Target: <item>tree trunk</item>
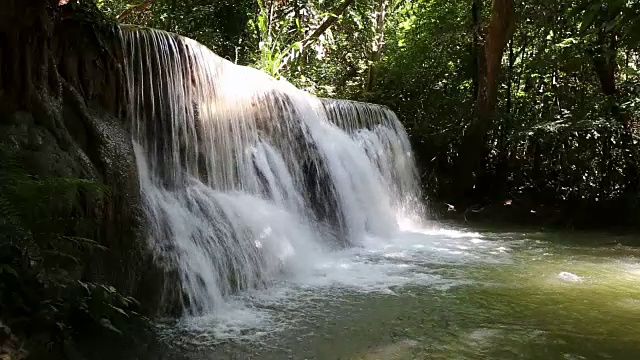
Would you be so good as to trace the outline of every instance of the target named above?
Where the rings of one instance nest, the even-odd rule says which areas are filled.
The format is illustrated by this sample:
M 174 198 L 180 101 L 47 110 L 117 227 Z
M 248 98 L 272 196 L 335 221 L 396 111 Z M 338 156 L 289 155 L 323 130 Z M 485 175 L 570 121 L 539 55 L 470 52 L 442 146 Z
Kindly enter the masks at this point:
M 602 30 L 598 34 L 596 43 L 594 48 L 590 53 L 593 63 L 595 71 L 600 81 L 602 91 L 605 96 L 613 96 L 616 92 L 616 84 L 615 80 L 617 43 L 615 33 L 607 33 Z
M 506 109 L 506 113 L 511 113 L 512 107 L 512 83 L 514 63 L 514 58 L 513 41 L 510 41 L 509 44 L 508 68 L 507 79 L 507 94 Z
M 378 0 L 378 8 L 376 14 L 376 19 L 375 36 L 369 61 L 370 61 L 366 88 L 367 91 L 373 91 L 376 82 L 377 72 L 376 67 L 382 56 L 384 44 L 384 33 L 386 12 L 388 3 L 388 0 Z
M 472 98 L 475 99 L 478 97 L 479 87 L 480 67 L 479 60 L 482 49 L 481 45 L 482 39 L 482 33 L 481 12 L 482 0 L 473 0 L 471 9 L 472 17 L 472 46 L 471 50 L 472 64 L 472 80 L 473 84 L 472 89 Z
M 479 63 L 484 66 L 482 75 L 479 80 L 479 92 L 476 101 L 476 110 L 482 123 L 488 123 L 488 117 L 495 114 L 498 91 L 498 78 L 501 68 L 501 63 L 504 51 L 507 44 L 514 32 L 514 11 L 513 0 L 493 0 L 491 17 L 486 36 L 482 56 L 485 58 Z
M 473 119 L 465 130 L 457 162 L 457 175 L 456 179 L 460 202 L 473 201 L 473 197 L 479 193 L 481 189 L 474 189 L 475 182 L 480 178 L 482 171 L 482 163 L 486 155 L 486 136 L 492 125 L 493 118 L 495 117 L 499 86 L 498 80 L 501 69 L 501 63 L 505 49 L 514 32 L 514 7 L 513 0 L 493 0 L 490 21 L 485 30 L 484 43 L 478 48 L 477 89 L 475 101 Z M 472 7 L 472 15 L 479 26 L 480 0 L 474 0 Z M 474 36 L 480 37 L 482 35 L 474 34 Z

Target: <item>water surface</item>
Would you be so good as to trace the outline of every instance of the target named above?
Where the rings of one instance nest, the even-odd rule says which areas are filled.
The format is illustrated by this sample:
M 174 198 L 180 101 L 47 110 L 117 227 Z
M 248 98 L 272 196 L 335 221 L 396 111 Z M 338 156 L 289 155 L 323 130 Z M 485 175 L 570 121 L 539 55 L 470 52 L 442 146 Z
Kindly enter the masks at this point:
M 318 257 L 305 273 L 285 274 L 267 289 L 243 294 L 225 304 L 227 310 L 213 316 L 186 319 L 177 324 L 164 324 L 163 334 L 172 347 L 192 359 L 514 359 L 637 359 L 640 354 L 640 266 L 637 260 L 640 249 L 630 246 L 637 237 L 598 233 L 587 233 L 475 230 L 433 227 L 407 230 L 394 240 L 370 239 L 360 247 Z

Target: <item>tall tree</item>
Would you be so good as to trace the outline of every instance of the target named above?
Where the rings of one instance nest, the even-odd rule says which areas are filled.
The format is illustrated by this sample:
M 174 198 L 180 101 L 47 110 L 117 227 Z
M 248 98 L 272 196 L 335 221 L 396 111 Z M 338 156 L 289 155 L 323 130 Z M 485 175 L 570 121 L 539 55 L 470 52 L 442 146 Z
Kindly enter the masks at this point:
M 502 60 L 505 49 L 515 30 L 514 11 L 514 7 L 513 0 L 493 0 L 490 22 L 486 31 L 486 35 L 482 50 L 479 54 L 480 57 L 478 63 L 480 67 L 478 74 L 478 80 L 479 86 L 476 101 L 476 108 L 478 121 L 484 123 L 488 123 L 491 116 L 495 114 L 498 95 L 498 77 L 500 73 Z
M 381 60 L 384 43 L 384 39 L 385 21 L 388 3 L 388 0 L 378 0 L 377 9 L 375 15 L 376 20 L 375 23 L 375 36 L 372 44 L 372 48 L 369 60 L 369 65 L 366 88 L 368 92 L 374 89 L 376 81 L 377 63 Z
M 486 137 L 496 113 L 499 85 L 499 78 L 504 51 L 515 30 L 515 18 L 513 0 L 492 0 L 491 14 L 489 24 L 485 27 L 480 26 L 481 0 L 474 0 L 472 4 L 472 16 L 474 23 L 474 55 L 477 57 L 474 62 L 477 66 L 474 82 L 475 86 L 475 103 L 473 119 L 465 130 L 457 164 L 458 175 L 457 173 L 458 188 L 464 191 L 460 194 L 467 199 L 470 192 L 474 187 L 475 183 L 480 177 L 481 167 L 483 159 L 486 155 Z

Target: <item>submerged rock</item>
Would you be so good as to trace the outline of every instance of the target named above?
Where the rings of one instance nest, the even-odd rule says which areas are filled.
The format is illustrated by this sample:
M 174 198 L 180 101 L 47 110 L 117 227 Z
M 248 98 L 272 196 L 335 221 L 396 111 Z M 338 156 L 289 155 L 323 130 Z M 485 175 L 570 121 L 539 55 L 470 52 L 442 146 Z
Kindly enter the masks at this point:
M 419 343 L 413 340 L 404 340 L 389 344 L 376 347 L 370 351 L 355 358 L 359 359 L 374 360 L 382 359 L 386 360 L 397 359 L 403 359 L 410 355 L 413 350 L 417 347 Z
M 569 272 L 563 272 L 565 271 L 558 273 L 558 278 L 565 281 L 576 282 L 581 281 L 584 279 L 576 274 Z

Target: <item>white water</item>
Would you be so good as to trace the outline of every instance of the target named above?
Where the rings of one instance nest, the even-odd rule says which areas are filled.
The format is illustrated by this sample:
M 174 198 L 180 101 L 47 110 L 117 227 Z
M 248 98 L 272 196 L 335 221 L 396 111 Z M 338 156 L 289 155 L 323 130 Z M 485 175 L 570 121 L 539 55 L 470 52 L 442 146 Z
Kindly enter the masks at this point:
M 435 281 L 429 274 L 397 275 L 407 269 L 392 262 L 376 262 L 376 256 L 406 256 L 400 250 L 389 253 L 390 248 L 408 246 L 419 249 L 402 230 L 417 227 L 424 216 L 414 160 L 406 133 L 391 110 L 376 105 L 316 98 L 284 82 L 277 81 L 256 70 L 234 65 L 220 58 L 195 41 L 160 31 L 122 28 L 122 37 L 130 102 L 129 117 L 131 121 L 141 185 L 150 232 L 150 244 L 160 262 L 179 271 L 186 313 L 197 317 L 209 327 L 211 318 L 226 326 L 233 323 L 268 323 L 266 315 L 255 312 L 247 305 L 246 296 L 256 289 L 264 289 L 255 296 L 271 296 L 275 292 L 307 287 L 340 286 L 377 291 L 413 278 Z
M 228 298 L 223 311 L 205 316 L 185 318 L 177 325 L 167 327 L 166 336 L 172 343 L 206 348 L 231 341 L 235 344 L 246 342 L 255 345 L 266 346 L 275 344 L 288 334 L 298 334 L 302 336 L 313 336 L 313 328 L 309 323 L 326 321 L 325 317 L 333 318 L 340 315 L 326 313 L 328 308 L 339 306 L 341 302 L 350 303 L 350 297 L 358 294 L 396 296 L 396 289 L 408 286 L 425 287 L 445 291 L 453 287 L 472 283 L 461 273 L 456 272 L 465 270 L 464 264 L 484 263 L 489 264 L 508 264 L 512 260 L 505 243 L 490 241 L 475 233 L 437 227 L 422 229 L 414 226 L 411 231 L 400 231 L 393 239 L 368 238 L 359 246 L 331 252 L 319 253 L 305 261 L 305 265 L 296 271 L 283 274 L 267 289 L 241 292 Z

